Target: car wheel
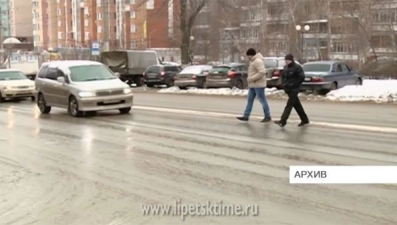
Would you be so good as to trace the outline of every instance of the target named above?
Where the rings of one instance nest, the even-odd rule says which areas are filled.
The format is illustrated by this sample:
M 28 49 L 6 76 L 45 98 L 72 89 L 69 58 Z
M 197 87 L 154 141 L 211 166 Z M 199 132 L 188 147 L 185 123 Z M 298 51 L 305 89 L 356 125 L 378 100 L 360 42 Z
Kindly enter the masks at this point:
M 331 84 L 330 91 L 336 90 L 338 87 L 337 83 L 335 82 L 334 82 Z
M 0 93 L 0 104 L 2 101 L 3 103 L 5 99 L 3 98 L 1 92 Z
M 120 113 L 123 114 L 127 114 L 131 111 L 131 107 L 127 107 L 129 108 L 123 108 L 119 109 Z
M 134 77 L 134 83 L 135 83 L 137 87 L 141 87 L 144 83 L 144 81 L 143 77 L 139 76 L 135 76 L 137 77 Z
M 40 93 L 38 96 L 38 98 L 37 105 L 41 113 L 46 114 L 50 113 L 51 109 L 51 107 L 49 106 L 47 106 L 45 99 L 43 94 Z
M 363 79 L 359 78 L 357 79 L 355 84 L 358 85 L 362 85 L 362 80 Z
M 79 117 L 83 116 L 84 113 L 83 112 L 79 110 L 78 103 L 77 99 L 73 96 L 71 96 L 69 100 L 69 104 L 68 109 L 69 114 L 74 117 Z
M 168 88 L 169 87 L 173 87 L 174 86 L 174 82 L 175 81 L 171 80 L 166 84 Z
M 206 80 L 203 80 L 200 85 L 200 88 L 207 89 L 207 87 Z
M 152 84 L 146 84 L 146 86 L 151 88 L 155 86 Z
M 238 79 L 236 83 L 236 87 L 239 89 L 244 89 L 244 84 L 242 80 L 240 79 Z
M 35 101 L 35 97 L 33 95 L 31 98 L 31 101 L 35 102 L 33 101 Z

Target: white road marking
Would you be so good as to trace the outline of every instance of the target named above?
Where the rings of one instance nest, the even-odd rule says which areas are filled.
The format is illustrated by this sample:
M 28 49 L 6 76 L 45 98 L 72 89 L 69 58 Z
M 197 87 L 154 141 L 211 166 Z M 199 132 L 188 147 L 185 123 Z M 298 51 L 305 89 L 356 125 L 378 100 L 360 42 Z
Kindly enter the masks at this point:
M 161 108 L 157 107 L 137 106 L 132 107 L 139 110 L 153 111 L 157 112 L 176 113 L 188 115 L 215 117 L 226 118 L 224 117 L 234 118 L 242 115 L 229 114 L 229 113 L 210 112 L 206 111 L 188 110 L 183 109 Z M 345 124 L 334 123 L 324 122 L 319 122 L 311 121 L 310 124 L 319 126 L 336 128 L 354 130 L 374 132 L 388 133 L 397 134 L 397 128 L 385 127 L 380 127 L 363 125 Z M 301 121 L 297 120 L 288 120 L 288 122 L 292 122 L 297 123 Z M 262 119 L 263 117 L 256 116 L 252 116 L 251 118 Z

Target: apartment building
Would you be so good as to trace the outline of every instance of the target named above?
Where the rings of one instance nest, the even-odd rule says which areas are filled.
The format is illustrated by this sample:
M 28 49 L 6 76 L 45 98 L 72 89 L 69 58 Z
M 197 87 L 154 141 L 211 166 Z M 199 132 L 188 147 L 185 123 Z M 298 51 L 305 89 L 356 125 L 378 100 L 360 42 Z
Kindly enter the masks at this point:
M 47 19 L 49 18 L 49 14 L 47 14 L 47 4 L 45 1 L 39 0 L 33 0 L 31 5 L 32 9 L 31 13 L 32 17 L 33 37 L 33 43 L 36 50 L 47 49 L 48 47 L 48 24 Z
M 125 0 L 121 1 L 117 0 L 73 0 L 69 1 L 53 0 L 33 0 L 33 22 L 35 42 L 35 46 L 41 49 L 72 48 L 90 48 L 93 42 L 99 42 L 103 49 L 110 49 L 125 48 L 129 49 L 162 48 L 173 47 L 181 44 L 177 41 L 180 36 L 177 31 L 178 25 L 177 15 L 179 12 L 177 0 Z
M 31 21 L 32 21 L 32 9 L 31 4 L 26 4 L 26 0 L 9 0 L 9 10 L 10 32 L 10 36 L 17 37 L 31 37 L 33 34 L 33 29 Z
M 393 0 L 306 0 L 297 1 L 277 0 L 255 1 L 257 0 L 243 1 L 222 1 L 237 5 L 236 9 L 231 9 L 225 14 L 232 14 L 233 18 L 225 16 L 219 17 L 221 10 L 217 9 L 213 12 L 221 21 L 221 27 L 220 43 L 211 43 L 211 49 L 220 44 L 221 50 L 219 56 L 227 61 L 236 61 L 237 48 L 240 56 L 244 56 L 245 50 L 250 47 L 257 47 L 265 56 L 283 56 L 291 51 L 297 58 L 304 60 L 325 60 L 330 59 L 363 62 L 374 56 L 396 56 L 397 48 L 397 3 Z M 210 21 L 206 23 L 209 25 L 214 21 Z M 227 7 L 223 5 L 223 10 Z
M 0 19 L 1 24 L 0 29 L 1 35 L 3 38 L 4 39 L 11 36 L 10 28 L 10 24 L 9 5 L 9 0 L 0 0 L 0 13 L 1 17 Z
M 369 53 L 371 58 L 380 56 L 397 57 L 397 1 L 376 1 L 370 6 L 371 16 L 371 25 L 372 31 L 369 49 Z

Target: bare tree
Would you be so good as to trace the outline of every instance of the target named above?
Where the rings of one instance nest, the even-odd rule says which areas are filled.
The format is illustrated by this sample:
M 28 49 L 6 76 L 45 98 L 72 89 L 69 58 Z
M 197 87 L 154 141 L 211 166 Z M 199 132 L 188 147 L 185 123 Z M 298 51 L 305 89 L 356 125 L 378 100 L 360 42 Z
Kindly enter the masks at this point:
M 181 48 L 181 52 L 182 64 L 188 64 L 190 61 L 190 47 L 191 42 L 190 38 L 192 33 L 192 29 L 196 18 L 199 13 L 204 7 L 208 2 L 208 0 L 180 0 L 180 27 L 182 38 Z
M 359 54 L 366 56 L 367 52 L 366 50 L 370 50 L 374 56 L 375 60 L 377 60 L 377 53 L 373 44 L 372 39 L 373 28 L 372 15 L 373 14 L 372 7 L 372 0 L 351 0 L 347 1 L 339 1 L 330 6 L 333 14 L 337 14 L 339 11 L 339 17 L 342 19 L 344 24 L 347 20 L 354 20 L 356 21 L 353 28 L 355 30 L 354 34 L 354 39 L 358 53 L 360 51 L 359 48 L 365 50 Z

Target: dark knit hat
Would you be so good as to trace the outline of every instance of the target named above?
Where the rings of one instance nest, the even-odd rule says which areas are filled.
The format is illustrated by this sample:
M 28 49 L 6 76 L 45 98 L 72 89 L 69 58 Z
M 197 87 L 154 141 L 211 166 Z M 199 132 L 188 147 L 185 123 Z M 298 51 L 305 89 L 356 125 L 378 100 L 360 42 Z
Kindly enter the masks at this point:
M 255 56 L 256 54 L 256 50 L 252 48 L 250 48 L 249 50 L 248 48 L 246 55 L 249 56 Z
M 294 60 L 294 56 L 292 54 L 288 54 L 285 56 L 285 60 L 288 60 L 293 61 Z

